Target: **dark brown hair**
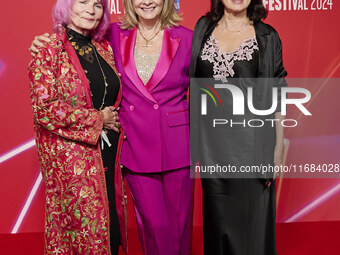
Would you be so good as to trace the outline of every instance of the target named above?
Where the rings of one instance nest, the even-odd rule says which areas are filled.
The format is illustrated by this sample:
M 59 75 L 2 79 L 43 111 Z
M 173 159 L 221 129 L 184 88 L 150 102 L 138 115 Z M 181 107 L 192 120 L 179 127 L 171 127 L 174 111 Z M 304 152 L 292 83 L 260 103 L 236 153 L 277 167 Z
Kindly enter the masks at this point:
M 262 2 L 262 0 L 251 0 L 250 4 L 247 9 L 247 16 L 250 20 L 255 22 L 259 20 L 264 19 L 267 17 L 268 13 Z M 208 18 L 212 23 L 216 23 L 221 19 L 224 14 L 224 6 L 222 2 L 222 0 L 211 0 L 211 7 L 210 11 L 206 15 Z

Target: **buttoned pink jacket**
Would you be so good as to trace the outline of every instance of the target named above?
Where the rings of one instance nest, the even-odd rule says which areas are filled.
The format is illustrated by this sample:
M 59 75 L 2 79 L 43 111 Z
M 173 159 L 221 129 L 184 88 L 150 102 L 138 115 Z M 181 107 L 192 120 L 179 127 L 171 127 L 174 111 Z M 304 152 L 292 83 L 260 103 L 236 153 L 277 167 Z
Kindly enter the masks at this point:
M 121 157 L 122 164 L 131 170 L 137 172 L 159 172 L 186 167 L 190 165 L 189 116 L 187 94 L 189 83 L 190 52 L 192 37 L 192 31 L 181 26 L 164 29 L 163 42 L 159 60 L 148 83 L 144 85 L 137 73 L 134 57 L 134 51 L 137 29 L 127 30 L 121 29 L 118 23 L 111 24 L 110 43 L 113 49 L 116 62 L 116 68 L 121 75 L 122 89 L 122 97 L 121 108 L 119 116 L 127 138 L 124 142 Z

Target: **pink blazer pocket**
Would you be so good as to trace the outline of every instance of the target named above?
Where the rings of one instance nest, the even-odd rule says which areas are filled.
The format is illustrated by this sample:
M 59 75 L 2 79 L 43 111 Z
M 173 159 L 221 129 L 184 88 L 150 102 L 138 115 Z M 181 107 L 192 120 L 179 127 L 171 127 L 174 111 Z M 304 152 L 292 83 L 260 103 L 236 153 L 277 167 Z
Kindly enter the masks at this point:
M 174 127 L 184 125 L 188 125 L 189 123 L 189 114 L 188 110 L 183 110 L 181 111 L 175 112 L 171 112 L 167 113 L 167 118 L 168 126 L 170 127 Z

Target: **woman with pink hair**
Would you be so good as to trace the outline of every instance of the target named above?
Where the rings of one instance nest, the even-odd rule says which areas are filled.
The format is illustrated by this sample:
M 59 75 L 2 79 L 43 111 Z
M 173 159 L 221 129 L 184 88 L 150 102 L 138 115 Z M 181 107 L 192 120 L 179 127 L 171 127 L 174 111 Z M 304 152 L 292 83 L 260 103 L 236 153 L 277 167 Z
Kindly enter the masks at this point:
M 42 174 L 46 189 L 45 240 L 44 254 L 118 254 L 119 244 L 126 251 L 127 238 L 126 233 L 126 204 L 120 166 L 120 153 L 124 135 L 118 117 L 117 110 L 121 100 L 121 88 L 120 77 L 116 70 L 114 58 L 110 45 L 103 37 L 110 23 L 108 0 L 58 0 L 53 11 L 55 33 L 49 37 L 49 42 L 44 42 L 29 64 L 28 71 L 30 82 L 30 94 L 33 112 L 36 143 Z

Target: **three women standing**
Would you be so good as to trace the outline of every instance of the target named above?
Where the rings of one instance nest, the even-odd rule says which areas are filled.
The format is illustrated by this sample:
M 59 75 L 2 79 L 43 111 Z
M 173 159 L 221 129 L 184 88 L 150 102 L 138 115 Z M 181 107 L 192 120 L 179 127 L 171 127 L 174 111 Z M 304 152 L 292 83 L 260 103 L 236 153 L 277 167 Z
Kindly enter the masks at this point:
M 180 19 L 174 11 L 173 0 L 125 0 L 126 14 L 123 24 L 112 24 L 109 38 L 114 52 L 116 64 L 123 86 L 122 102 L 119 117 L 126 133 L 122 154 L 123 173 L 129 185 L 134 202 L 139 234 L 144 254 L 159 255 L 189 254 L 190 245 L 190 232 L 192 212 L 193 181 L 191 180 L 188 167 L 190 163 L 189 152 L 188 108 L 186 94 L 189 82 L 189 64 L 191 77 L 209 77 L 222 80 L 231 77 L 245 78 L 258 77 L 269 77 L 282 78 L 287 74 L 282 65 L 281 42 L 275 30 L 259 20 L 266 16 L 266 11 L 259 0 L 212 0 L 211 12 L 205 17 L 201 18 L 195 28 L 193 44 L 191 48 L 191 31 L 177 25 Z M 270 185 L 273 180 L 245 179 L 202 179 L 203 189 L 204 231 L 204 244 L 205 254 L 276 254 L 275 241 L 275 185 Z M 283 140 L 283 128 L 278 126 L 273 129 L 266 127 L 258 131 L 235 136 L 231 133 L 227 136 L 221 136 L 220 140 L 225 142 L 225 160 L 236 160 L 238 164 L 281 163 Z M 79 40 L 73 46 L 85 51 L 77 52 L 83 68 L 87 71 L 84 52 L 100 52 L 88 47 Z M 53 122 L 43 117 L 36 120 L 37 137 L 43 132 L 47 132 L 43 127 L 54 130 Z M 88 225 L 96 231 L 97 221 L 79 214 L 77 207 L 72 214 L 76 219 L 81 218 L 81 228 Z M 268 87 L 258 88 L 260 106 L 267 107 L 270 102 Z M 72 217 L 63 211 L 73 205 L 66 200 L 66 208 L 59 199 L 57 202 L 65 223 L 71 222 Z M 39 70 L 32 76 L 32 85 L 45 80 L 40 77 L 47 71 L 34 66 L 33 70 Z M 47 190 L 58 195 L 60 188 L 54 186 L 54 179 L 49 179 L 45 170 Z M 122 192 L 115 192 L 118 218 L 122 219 Z M 66 230 L 66 236 L 79 242 L 79 248 L 83 245 L 76 229 Z M 57 95 L 64 99 L 69 99 L 72 106 L 80 99 L 69 93 Z M 115 190 L 121 190 L 120 171 L 116 171 L 115 178 L 116 186 Z M 81 39 L 75 32 L 66 30 L 69 41 Z M 125 222 L 120 221 L 122 243 L 125 248 Z M 75 80 L 84 78 L 78 68 L 78 76 L 75 71 L 62 73 L 68 75 L 73 74 Z M 239 149 L 245 148 L 248 154 L 243 155 L 233 149 L 236 143 Z M 38 150 L 50 150 L 46 143 L 43 148 L 38 138 Z M 109 122 L 119 126 L 116 116 Z M 106 72 L 101 72 L 105 85 L 107 76 Z M 70 114 L 69 119 L 77 122 L 78 118 Z M 35 94 L 35 98 L 44 99 L 45 95 Z M 53 236 L 61 234 L 47 228 Z M 32 91 L 44 91 L 40 85 Z M 37 62 L 32 61 L 33 65 L 40 65 L 42 58 Z M 56 117 L 62 116 L 63 112 L 56 111 Z M 282 118 L 278 109 L 275 118 Z M 83 173 L 84 163 L 77 171 Z M 88 197 L 81 188 L 79 194 Z M 91 93 L 94 106 L 95 93 Z M 100 110 L 103 100 L 97 104 Z M 47 219 L 49 225 L 56 224 Z M 48 211 L 48 218 L 54 212 Z M 115 166 L 120 166 L 117 159 Z M 47 194 L 47 201 L 52 201 Z M 190 47 L 192 52 L 190 64 Z M 104 70 L 98 63 L 99 69 Z M 95 144 L 97 140 L 90 141 Z M 113 233 L 111 239 L 116 237 Z

